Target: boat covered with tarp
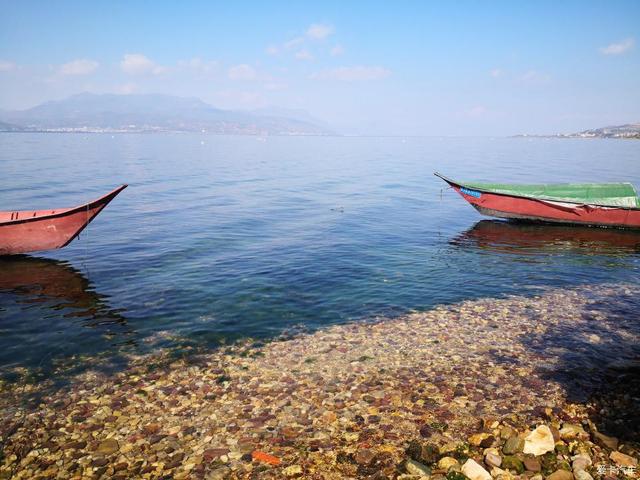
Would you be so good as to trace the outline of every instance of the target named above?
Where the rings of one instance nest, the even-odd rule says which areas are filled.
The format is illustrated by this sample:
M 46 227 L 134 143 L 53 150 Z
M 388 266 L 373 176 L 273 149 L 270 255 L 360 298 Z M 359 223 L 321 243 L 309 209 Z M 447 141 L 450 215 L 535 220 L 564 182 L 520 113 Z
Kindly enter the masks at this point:
M 633 185 L 625 182 L 615 183 L 518 184 L 486 183 L 477 182 L 455 181 L 440 174 L 434 173 L 452 187 L 468 202 L 481 213 L 488 216 L 519 220 L 548 222 L 594 226 L 628 228 L 640 229 L 640 200 Z

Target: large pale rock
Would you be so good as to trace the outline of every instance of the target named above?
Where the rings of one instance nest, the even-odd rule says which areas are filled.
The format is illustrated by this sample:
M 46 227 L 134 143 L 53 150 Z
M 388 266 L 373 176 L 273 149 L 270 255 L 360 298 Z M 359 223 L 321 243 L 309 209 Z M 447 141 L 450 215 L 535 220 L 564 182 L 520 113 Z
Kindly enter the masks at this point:
M 638 465 L 638 459 L 622 453 L 618 451 L 615 451 L 611 453 L 609 458 L 617 464 L 617 465 L 629 467 L 634 467 Z
M 523 452 L 526 454 L 531 454 L 537 456 L 539 456 L 554 450 L 555 446 L 553 435 L 548 426 L 544 425 L 540 425 L 526 436 Z
M 462 467 L 462 473 L 466 476 L 471 480 L 491 480 L 492 478 L 490 474 L 480 465 L 472 459 L 468 459 Z

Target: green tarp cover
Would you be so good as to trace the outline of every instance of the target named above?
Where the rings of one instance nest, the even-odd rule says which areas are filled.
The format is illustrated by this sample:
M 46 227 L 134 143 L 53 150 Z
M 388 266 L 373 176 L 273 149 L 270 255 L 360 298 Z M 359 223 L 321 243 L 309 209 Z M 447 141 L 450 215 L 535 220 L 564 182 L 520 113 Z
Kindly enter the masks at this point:
M 468 188 L 504 194 L 521 196 L 547 200 L 565 201 L 586 204 L 616 207 L 640 207 L 640 201 L 632 184 L 628 183 L 569 184 L 527 185 L 476 183 L 462 183 Z

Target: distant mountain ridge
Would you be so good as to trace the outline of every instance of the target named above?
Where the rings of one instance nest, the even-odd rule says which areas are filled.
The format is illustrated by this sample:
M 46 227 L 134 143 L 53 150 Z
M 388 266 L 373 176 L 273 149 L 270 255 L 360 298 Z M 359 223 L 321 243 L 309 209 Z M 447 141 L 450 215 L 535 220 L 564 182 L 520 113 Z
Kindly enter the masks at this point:
M 329 135 L 334 133 L 329 127 L 304 112 L 306 117 L 286 115 L 287 110 L 281 109 L 268 113 L 235 111 L 218 109 L 197 98 L 188 98 L 157 94 L 145 94 L 127 95 L 82 93 L 57 101 L 50 101 L 26 110 L 0 112 L 0 131 L 92 132 L 203 132 L 224 134 L 271 135 Z
M 586 130 L 580 132 L 568 134 L 540 135 L 520 134 L 515 137 L 533 137 L 556 138 L 609 138 L 632 139 L 640 139 L 640 123 L 634 123 L 615 126 L 609 126 Z

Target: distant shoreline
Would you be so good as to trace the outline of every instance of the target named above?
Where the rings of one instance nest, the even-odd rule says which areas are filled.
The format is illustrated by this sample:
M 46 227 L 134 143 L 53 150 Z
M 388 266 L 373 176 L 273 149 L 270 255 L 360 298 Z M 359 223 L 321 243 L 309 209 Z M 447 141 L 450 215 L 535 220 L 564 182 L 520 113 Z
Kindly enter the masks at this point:
M 269 137 L 329 137 L 352 138 L 397 138 L 401 139 L 418 138 L 498 138 L 521 139 L 535 138 L 540 139 L 577 139 L 594 140 L 603 139 L 626 140 L 640 140 L 640 134 L 633 136 L 583 136 L 575 134 L 557 134 L 553 135 L 531 134 L 501 135 L 384 135 L 321 133 L 263 133 L 219 132 L 208 132 L 177 130 L 100 130 L 96 129 L 84 130 L 58 130 L 54 129 L 48 130 L 44 129 L 30 130 L 26 129 L 14 130 L 0 130 L 1 134 L 27 134 L 31 133 L 46 134 L 77 134 L 112 135 L 143 134 L 147 135 L 160 134 L 192 134 L 222 136 L 236 136 L 264 138 Z

